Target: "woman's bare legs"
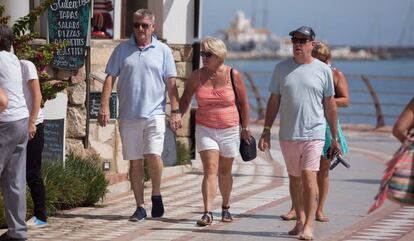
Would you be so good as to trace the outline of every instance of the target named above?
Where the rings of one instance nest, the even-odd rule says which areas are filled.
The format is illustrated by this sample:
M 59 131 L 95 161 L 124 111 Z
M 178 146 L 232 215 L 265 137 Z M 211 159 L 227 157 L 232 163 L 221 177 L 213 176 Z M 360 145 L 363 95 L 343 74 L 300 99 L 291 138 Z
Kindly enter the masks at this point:
M 218 182 L 219 187 L 222 198 L 223 199 L 222 206 L 226 207 L 229 206 L 230 200 L 230 196 L 232 189 L 233 182 L 232 171 L 232 166 L 234 158 L 230 158 L 222 157 L 220 155 L 219 161 Z
M 212 204 L 214 200 L 217 190 L 217 180 L 218 170 L 219 158 L 219 154 L 218 150 L 208 150 L 200 152 L 200 156 L 203 164 L 203 173 L 202 190 L 204 206 L 204 212 L 212 212 Z
M 321 155 L 320 166 L 320 170 L 318 171 L 317 178 L 319 192 L 318 197 L 318 207 L 317 207 L 315 219 L 318 221 L 323 222 L 328 222 L 329 220 L 330 219 L 325 216 L 323 209 L 324 209 L 324 205 L 326 201 L 329 187 L 329 174 L 330 160 L 322 156 Z

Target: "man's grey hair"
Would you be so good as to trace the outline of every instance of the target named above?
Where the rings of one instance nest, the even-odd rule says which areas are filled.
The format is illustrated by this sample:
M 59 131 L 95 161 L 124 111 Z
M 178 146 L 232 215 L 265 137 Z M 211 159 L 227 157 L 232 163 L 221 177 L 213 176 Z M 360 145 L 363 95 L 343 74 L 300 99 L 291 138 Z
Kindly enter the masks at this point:
M 155 23 L 155 17 L 154 15 L 150 10 L 146 9 L 140 9 L 136 11 L 133 16 L 135 20 L 136 17 L 141 17 L 145 18 L 146 17 L 150 19 L 152 23 Z

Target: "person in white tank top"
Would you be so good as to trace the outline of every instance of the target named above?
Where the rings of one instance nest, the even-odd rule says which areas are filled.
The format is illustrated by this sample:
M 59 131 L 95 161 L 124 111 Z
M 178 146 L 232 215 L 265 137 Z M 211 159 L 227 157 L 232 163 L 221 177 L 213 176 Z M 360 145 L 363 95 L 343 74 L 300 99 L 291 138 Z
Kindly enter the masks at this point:
M 27 226 L 36 228 L 47 226 L 47 221 L 45 199 L 45 188 L 41 172 L 42 153 L 44 144 L 44 136 L 43 113 L 41 106 L 42 95 L 36 67 L 30 60 L 20 60 L 22 75 L 23 90 L 26 102 L 29 112 L 29 117 L 28 130 L 29 140 L 27 146 L 26 171 L 26 178 L 34 205 L 34 216 L 26 222 Z

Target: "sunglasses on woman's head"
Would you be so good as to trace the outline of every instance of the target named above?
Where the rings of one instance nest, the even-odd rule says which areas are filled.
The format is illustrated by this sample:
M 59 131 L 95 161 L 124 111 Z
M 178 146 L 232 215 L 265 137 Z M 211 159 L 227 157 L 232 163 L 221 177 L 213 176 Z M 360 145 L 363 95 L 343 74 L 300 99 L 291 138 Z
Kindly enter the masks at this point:
M 202 57 L 210 58 L 213 54 L 209 52 L 201 51 L 200 54 L 201 58 Z

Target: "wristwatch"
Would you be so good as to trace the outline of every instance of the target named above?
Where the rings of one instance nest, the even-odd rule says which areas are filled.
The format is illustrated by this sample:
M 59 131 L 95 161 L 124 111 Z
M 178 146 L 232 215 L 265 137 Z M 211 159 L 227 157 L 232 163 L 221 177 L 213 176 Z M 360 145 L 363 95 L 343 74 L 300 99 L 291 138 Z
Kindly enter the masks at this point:
M 179 109 L 174 109 L 176 110 L 171 110 L 171 114 L 180 114 L 181 113 Z
M 262 132 L 261 136 L 264 136 L 269 134 L 270 136 L 271 131 L 271 127 L 269 126 L 265 126 Z

